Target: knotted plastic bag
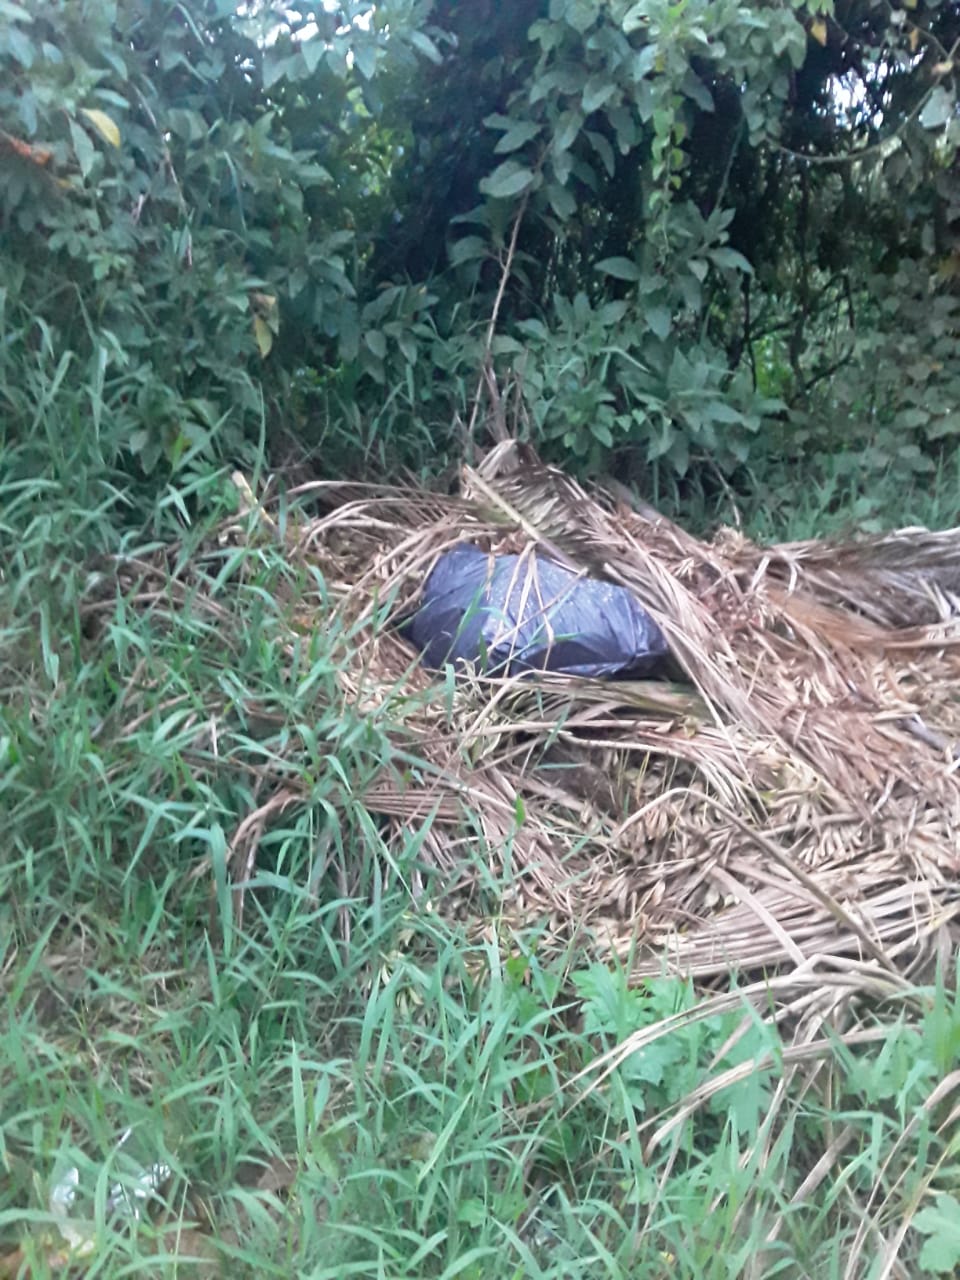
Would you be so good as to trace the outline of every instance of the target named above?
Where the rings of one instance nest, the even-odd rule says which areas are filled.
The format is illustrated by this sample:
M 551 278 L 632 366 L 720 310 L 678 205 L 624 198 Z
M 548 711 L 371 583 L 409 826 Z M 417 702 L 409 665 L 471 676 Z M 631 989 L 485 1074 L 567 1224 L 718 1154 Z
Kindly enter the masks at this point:
M 437 670 L 447 663 L 470 662 L 486 675 L 511 675 L 537 670 L 592 677 L 633 676 L 639 678 L 655 674 L 669 654 L 661 629 L 626 588 L 580 575 L 544 557 L 531 554 L 491 556 L 472 544 L 460 543 L 437 561 L 425 584 L 421 605 L 404 629 L 408 637 L 422 653 L 423 664 Z

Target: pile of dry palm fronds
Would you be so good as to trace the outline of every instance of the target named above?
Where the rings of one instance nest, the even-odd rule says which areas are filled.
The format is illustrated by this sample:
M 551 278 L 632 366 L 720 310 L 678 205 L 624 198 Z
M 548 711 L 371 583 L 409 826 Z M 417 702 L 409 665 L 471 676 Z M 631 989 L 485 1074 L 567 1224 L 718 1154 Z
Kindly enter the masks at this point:
M 421 851 L 452 889 L 486 863 L 495 874 L 508 862 L 512 889 L 501 910 L 510 923 L 546 922 L 553 931 L 628 958 L 637 974 L 673 967 L 696 976 L 802 964 L 820 955 L 864 961 L 903 973 L 954 947 L 960 932 L 960 680 L 960 625 L 952 617 L 960 579 L 960 534 L 912 530 L 843 547 L 813 542 L 760 549 L 729 530 L 705 545 L 652 511 L 594 495 L 510 443 L 497 447 L 476 471 L 465 470 L 461 496 L 448 498 L 411 489 L 317 484 L 296 491 L 306 507 L 320 505 L 324 514 L 287 528 L 288 553 L 318 565 L 340 610 L 358 625 L 361 639 L 345 679 L 358 706 L 375 706 L 402 682 L 419 704 L 405 722 L 429 768 L 400 775 L 387 771 L 363 797 L 367 807 L 386 816 L 398 836 L 428 823 Z M 413 651 L 382 622 L 385 601 L 397 617 L 413 602 L 436 556 L 460 538 L 511 552 L 528 546 L 631 588 L 662 626 L 686 681 L 609 683 L 553 677 L 447 683 L 418 668 Z

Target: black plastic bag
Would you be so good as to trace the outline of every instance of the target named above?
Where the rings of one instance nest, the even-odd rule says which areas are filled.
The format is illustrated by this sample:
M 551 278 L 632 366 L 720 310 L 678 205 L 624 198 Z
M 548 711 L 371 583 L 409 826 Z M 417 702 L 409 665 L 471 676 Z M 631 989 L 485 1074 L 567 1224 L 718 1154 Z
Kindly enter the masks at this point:
M 474 545 L 461 543 L 440 558 L 425 583 L 422 604 L 403 630 L 422 653 L 424 665 L 438 670 L 447 662 L 468 661 L 490 676 L 539 670 L 593 677 L 633 676 L 638 678 L 655 674 L 669 654 L 661 629 L 624 587 L 580 576 L 541 556 L 489 556 Z

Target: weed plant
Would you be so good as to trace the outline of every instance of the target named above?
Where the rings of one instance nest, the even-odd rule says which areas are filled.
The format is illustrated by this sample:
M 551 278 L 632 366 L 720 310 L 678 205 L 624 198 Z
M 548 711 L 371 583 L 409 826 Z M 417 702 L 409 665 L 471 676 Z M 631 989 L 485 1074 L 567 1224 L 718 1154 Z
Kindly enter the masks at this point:
M 0 867 L 0 977 L 4 995 L 0 1090 L 0 1276 L 442 1277 L 446 1280 L 599 1278 L 862 1277 L 953 1273 L 960 1259 L 959 984 L 952 960 L 917 986 L 884 988 L 853 1028 L 823 1022 L 814 1039 L 737 982 L 708 994 L 670 977 L 631 987 L 624 972 L 571 948 L 559 958 L 534 928 L 516 933 L 496 914 L 501 887 L 488 881 L 482 934 L 433 910 L 417 855 L 426 827 L 412 824 L 406 849 L 388 848 L 363 794 L 379 770 L 417 767 L 403 751 L 404 691 L 362 713 L 342 690 L 351 631 L 333 615 L 325 582 L 291 567 L 269 541 L 216 539 L 228 507 L 226 475 L 186 460 L 137 531 L 119 517 L 129 498 L 78 429 L 89 406 L 51 385 L 22 389 L 60 460 L 37 472 L 27 447 L 5 453 L 0 491 L 0 757 L 3 827 Z M 194 595 L 146 573 L 144 551 L 160 540 L 204 582 Z M 308 605 L 310 623 L 291 646 L 291 622 Z M 164 1167 L 154 1195 L 144 1195 L 144 1170 Z M 103 570 L 103 552 L 121 555 L 120 577 Z M 462 855 L 486 861 L 478 841 Z

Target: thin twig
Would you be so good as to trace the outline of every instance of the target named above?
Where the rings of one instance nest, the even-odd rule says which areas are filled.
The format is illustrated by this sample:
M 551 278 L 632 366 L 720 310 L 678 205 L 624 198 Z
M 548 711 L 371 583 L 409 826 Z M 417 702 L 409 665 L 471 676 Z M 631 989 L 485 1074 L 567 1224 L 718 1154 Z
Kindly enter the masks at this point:
M 479 411 L 484 383 L 492 384 L 495 392 L 496 385 L 490 365 L 493 341 L 507 283 L 511 273 L 521 224 L 527 207 L 529 196 L 529 191 L 522 200 L 514 221 L 507 253 L 504 261 L 499 284 L 486 333 L 482 365 L 470 419 L 467 429 L 467 440 L 472 443 Z

